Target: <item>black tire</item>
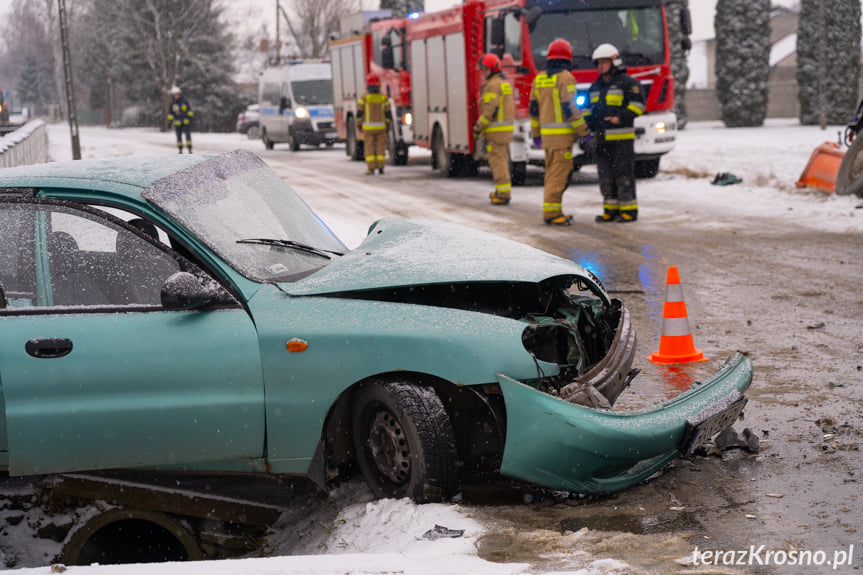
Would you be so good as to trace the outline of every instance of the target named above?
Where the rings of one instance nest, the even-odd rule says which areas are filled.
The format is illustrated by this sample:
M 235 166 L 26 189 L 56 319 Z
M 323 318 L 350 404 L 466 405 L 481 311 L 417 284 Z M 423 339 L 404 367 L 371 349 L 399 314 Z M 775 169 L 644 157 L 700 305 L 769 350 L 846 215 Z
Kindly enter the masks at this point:
M 408 164 L 409 156 L 409 149 L 407 145 L 403 141 L 399 141 L 396 146 L 395 153 L 395 165 L 400 166 L 404 166 Z
M 836 195 L 849 195 L 854 194 L 860 196 L 863 191 L 863 134 L 856 137 L 849 147 L 844 156 L 837 174 L 836 185 Z
M 266 129 L 262 129 L 262 140 L 267 150 L 272 150 L 274 149 L 274 145 L 275 143 L 268 138 L 267 134 Z
M 300 147 L 300 144 L 295 135 L 293 130 L 289 129 L 288 132 L 288 143 L 291 151 L 294 152 L 299 151 Z
M 347 122 L 347 135 L 346 152 L 352 161 L 360 161 L 364 160 L 364 146 L 362 141 L 358 140 L 356 124 L 354 118 L 350 117 Z
M 660 160 L 658 159 L 635 161 L 635 172 L 636 178 L 646 179 L 649 178 L 653 178 L 657 175 L 659 168 Z
M 511 185 L 516 186 L 522 186 L 525 182 L 527 170 L 527 162 L 510 162 L 510 175 Z
M 386 382 L 366 385 L 358 391 L 353 406 L 353 439 L 358 464 L 363 476 L 376 496 L 380 498 L 410 498 L 419 503 L 438 502 L 454 493 L 456 486 L 456 446 L 452 425 L 441 401 L 433 389 L 404 382 Z
M 439 126 L 436 126 L 433 133 L 432 168 L 437 170 L 439 174 L 445 177 L 453 177 L 455 174 L 455 159 L 453 154 L 447 151 L 444 137 Z

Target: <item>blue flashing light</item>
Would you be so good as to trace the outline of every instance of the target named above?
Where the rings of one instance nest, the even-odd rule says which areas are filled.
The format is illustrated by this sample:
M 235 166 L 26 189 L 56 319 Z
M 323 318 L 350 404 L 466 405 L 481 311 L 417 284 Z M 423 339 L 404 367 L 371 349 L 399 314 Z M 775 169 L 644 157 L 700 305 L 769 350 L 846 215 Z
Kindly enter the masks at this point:
M 411 12 L 413 13 L 409 13 L 407 16 L 408 19 L 417 19 L 420 15 L 420 13 L 418 12 Z
M 575 101 L 576 104 L 578 108 L 583 108 L 587 101 L 587 98 L 585 94 L 580 94 L 576 96 Z

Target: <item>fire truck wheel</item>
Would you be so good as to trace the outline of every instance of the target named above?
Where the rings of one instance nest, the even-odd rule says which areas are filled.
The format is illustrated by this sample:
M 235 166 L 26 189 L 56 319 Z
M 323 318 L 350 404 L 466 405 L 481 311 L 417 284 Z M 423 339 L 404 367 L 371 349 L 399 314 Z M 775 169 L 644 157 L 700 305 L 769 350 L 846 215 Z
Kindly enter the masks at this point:
M 433 146 L 432 167 L 438 171 L 443 177 L 450 177 L 454 176 L 454 155 L 447 150 L 442 131 L 439 126 L 436 126 L 434 131 Z
M 357 139 L 357 133 L 356 124 L 353 116 L 347 119 L 347 125 L 346 129 L 347 133 L 346 154 L 354 161 L 360 161 L 364 160 L 364 149 L 363 142 Z

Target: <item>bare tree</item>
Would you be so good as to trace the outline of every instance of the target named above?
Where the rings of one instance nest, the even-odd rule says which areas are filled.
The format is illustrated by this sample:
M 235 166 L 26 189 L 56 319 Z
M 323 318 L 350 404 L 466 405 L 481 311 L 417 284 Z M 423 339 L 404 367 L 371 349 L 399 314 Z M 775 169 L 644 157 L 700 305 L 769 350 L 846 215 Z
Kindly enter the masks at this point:
M 340 18 L 345 15 L 360 11 L 362 6 L 360 0 L 293 0 L 292 5 L 293 18 L 282 8 L 282 13 L 287 23 L 293 46 L 297 56 L 305 58 L 322 58 L 327 55 L 329 36 L 338 31 Z

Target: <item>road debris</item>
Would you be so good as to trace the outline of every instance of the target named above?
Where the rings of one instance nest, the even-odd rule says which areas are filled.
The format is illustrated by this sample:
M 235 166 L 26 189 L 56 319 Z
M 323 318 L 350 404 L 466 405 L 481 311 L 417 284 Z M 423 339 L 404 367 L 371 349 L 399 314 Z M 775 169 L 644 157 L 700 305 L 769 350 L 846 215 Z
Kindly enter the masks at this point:
M 422 537 L 424 539 L 433 541 L 442 538 L 458 538 L 463 536 L 465 530 L 455 530 L 439 525 L 435 525 L 433 529 L 426 531 Z

